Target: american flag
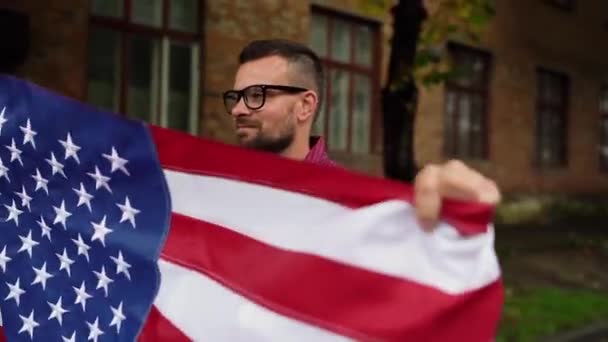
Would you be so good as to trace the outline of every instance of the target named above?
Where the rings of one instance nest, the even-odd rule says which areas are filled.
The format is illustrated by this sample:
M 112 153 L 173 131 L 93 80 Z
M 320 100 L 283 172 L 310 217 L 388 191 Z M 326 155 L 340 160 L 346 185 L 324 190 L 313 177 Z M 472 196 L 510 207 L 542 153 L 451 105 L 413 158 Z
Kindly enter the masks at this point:
M 432 233 L 424 232 L 415 221 L 411 186 L 340 169 L 318 166 L 251 151 L 120 118 L 15 79 L 0 78 L 0 107 L 5 109 L 0 137 L 0 194 L 4 211 L 0 240 L 7 251 L 0 254 L 0 305 L 5 333 L 10 340 L 153 341 L 489 341 L 494 337 L 502 308 L 503 291 L 499 265 L 493 247 L 492 207 L 476 203 L 444 201 L 441 225 Z
M 19 82 L 4 79 L 2 84 L 0 102 L 0 304 L 4 334 L 10 340 L 69 341 L 135 340 L 157 292 L 160 279 L 156 262 L 168 228 L 169 201 L 160 166 L 144 126 L 123 120 L 119 120 L 73 102 L 70 106 L 45 92 L 33 94 Z

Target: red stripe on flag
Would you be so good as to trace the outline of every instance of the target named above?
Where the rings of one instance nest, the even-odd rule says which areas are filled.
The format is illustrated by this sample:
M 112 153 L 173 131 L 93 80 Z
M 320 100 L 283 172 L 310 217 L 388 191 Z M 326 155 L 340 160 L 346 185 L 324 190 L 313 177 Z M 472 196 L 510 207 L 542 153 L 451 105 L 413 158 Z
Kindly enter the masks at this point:
M 192 341 L 162 315 L 156 307 L 152 306 L 150 313 L 146 321 L 138 338 L 138 342 L 153 342 L 160 341 L 183 342 Z
M 412 187 L 407 184 L 369 176 L 337 168 L 320 166 L 308 163 L 294 161 L 272 154 L 249 150 L 208 140 L 163 128 L 151 126 L 151 130 L 163 168 L 187 173 L 214 176 L 269 186 L 295 192 L 307 194 L 335 202 L 351 208 L 357 208 L 392 199 L 402 199 L 412 203 Z M 445 200 L 442 209 L 442 214 L 446 220 L 463 234 L 473 234 L 487 231 L 487 225 L 494 217 L 494 207 L 479 203 L 465 203 L 457 201 Z M 365 191 L 353 191 L 353 189 L 364 189 Z
M 197 271 L 217 281 L 248 299 L 282 314 L 356 339 L 369 340 L 378 339 L 390 341 L 488 341 L 494 336 L 502 305 L 502 284 L 497 281 L 483 288 L 461 295 L 450 295 L 433 288 L 410 281 L 365 270 L 312 255 L 284 250 L 271 246 L 224 228 L 183 216 L 174 214 L 172 218 L 172 228 L 162 254 L 163 259 Z

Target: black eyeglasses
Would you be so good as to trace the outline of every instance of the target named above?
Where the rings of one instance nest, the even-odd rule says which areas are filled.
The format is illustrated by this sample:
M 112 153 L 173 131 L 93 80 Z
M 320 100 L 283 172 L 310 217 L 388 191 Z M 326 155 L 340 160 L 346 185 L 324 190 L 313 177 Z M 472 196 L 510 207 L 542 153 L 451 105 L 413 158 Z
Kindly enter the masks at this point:
M 262 108 L 265 103 L 267 90 L 269 89 L 283 91 L 289 93 L 297 93 L 307 91 L 307 89 L 299 87 L 279 85 L 252 85 L 240 90 L 230 90 L 223 93 L 223 100 L 226 109 L 230 114 L 242 97 L 247 108 L 251 110 L 256 110 Z

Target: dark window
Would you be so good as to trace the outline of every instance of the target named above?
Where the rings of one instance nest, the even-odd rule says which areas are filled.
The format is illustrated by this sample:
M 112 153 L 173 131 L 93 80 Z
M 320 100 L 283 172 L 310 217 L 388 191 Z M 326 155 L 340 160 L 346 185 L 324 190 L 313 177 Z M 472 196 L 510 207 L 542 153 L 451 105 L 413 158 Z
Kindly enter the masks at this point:
M 90 0 L 90 18 L 88 84 L 88 101 L 102 108 L 125 114 L 129 117 L 142 120 L 163 126 L 196 133 L 197 122 L 199 110 L 199 82 L 198 75 L 200 28 L 198 15 L 200 8 L 199 0 Z
M 536 161 L 539 166 L 544 167 L 557 167 L 566 165 L 567 161 L 567 120 L 569 89 L 569 80 L 567 76 L 563 74 L 543 69 L 537 71 L 538 82 L 536 132 L 537 130 L 536 157 Z
M 379 90 L 378 69 L 379 62 L 378 45 L 379 24 L 360 19 L 348 17 L 324 10 L 313 9 L 310 28 L 310 44 L 323 60 L 326 76 L 325 93 L 323 105 L 314 127 L 314 133 L 326 136 L 330 150 L 369 154 L 377 144 L 378 119 L 374 114 L 378 112 L 377 95 Z
M 602 88 L 600 98 L 600 159 L 600 166 L 602 171 L 608 173 L 608 82 Z
M 455 44 L 450 44 L 449 51 L 455 76 L 446 82 L 445 103 L 445 114 L 444 147 L 446 156 L 465 159 L 486 159 L 488 155 L 487 140 L 487 111 L 490 56 L 484 52 Z

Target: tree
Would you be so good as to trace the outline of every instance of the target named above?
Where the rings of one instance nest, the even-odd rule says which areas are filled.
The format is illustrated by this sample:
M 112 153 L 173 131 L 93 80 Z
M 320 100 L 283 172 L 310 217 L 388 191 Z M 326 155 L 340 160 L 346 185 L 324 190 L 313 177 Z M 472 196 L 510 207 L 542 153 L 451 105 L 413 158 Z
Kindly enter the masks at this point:
M 482 30 L 494 14 L 494 5 L 492 0 L 398 0 L 396 4 L 390 0 L 359 0 L 366 11 L 377 14 L 390 9 L 393 19 L 393 31 L 389 64 L 386 84 L 382 90 L 384 171 L 388 178 L 412 182 L 418 170 L 415 160 L 414 149 L 414 128 L 419 89 L 419 85 L 429 87 L 445 81 L 460 71 L 452 69 L 445 63 L 441 63 L 445 58 L 441 52 L 441 46 L 450 38 L 478 42 Z

